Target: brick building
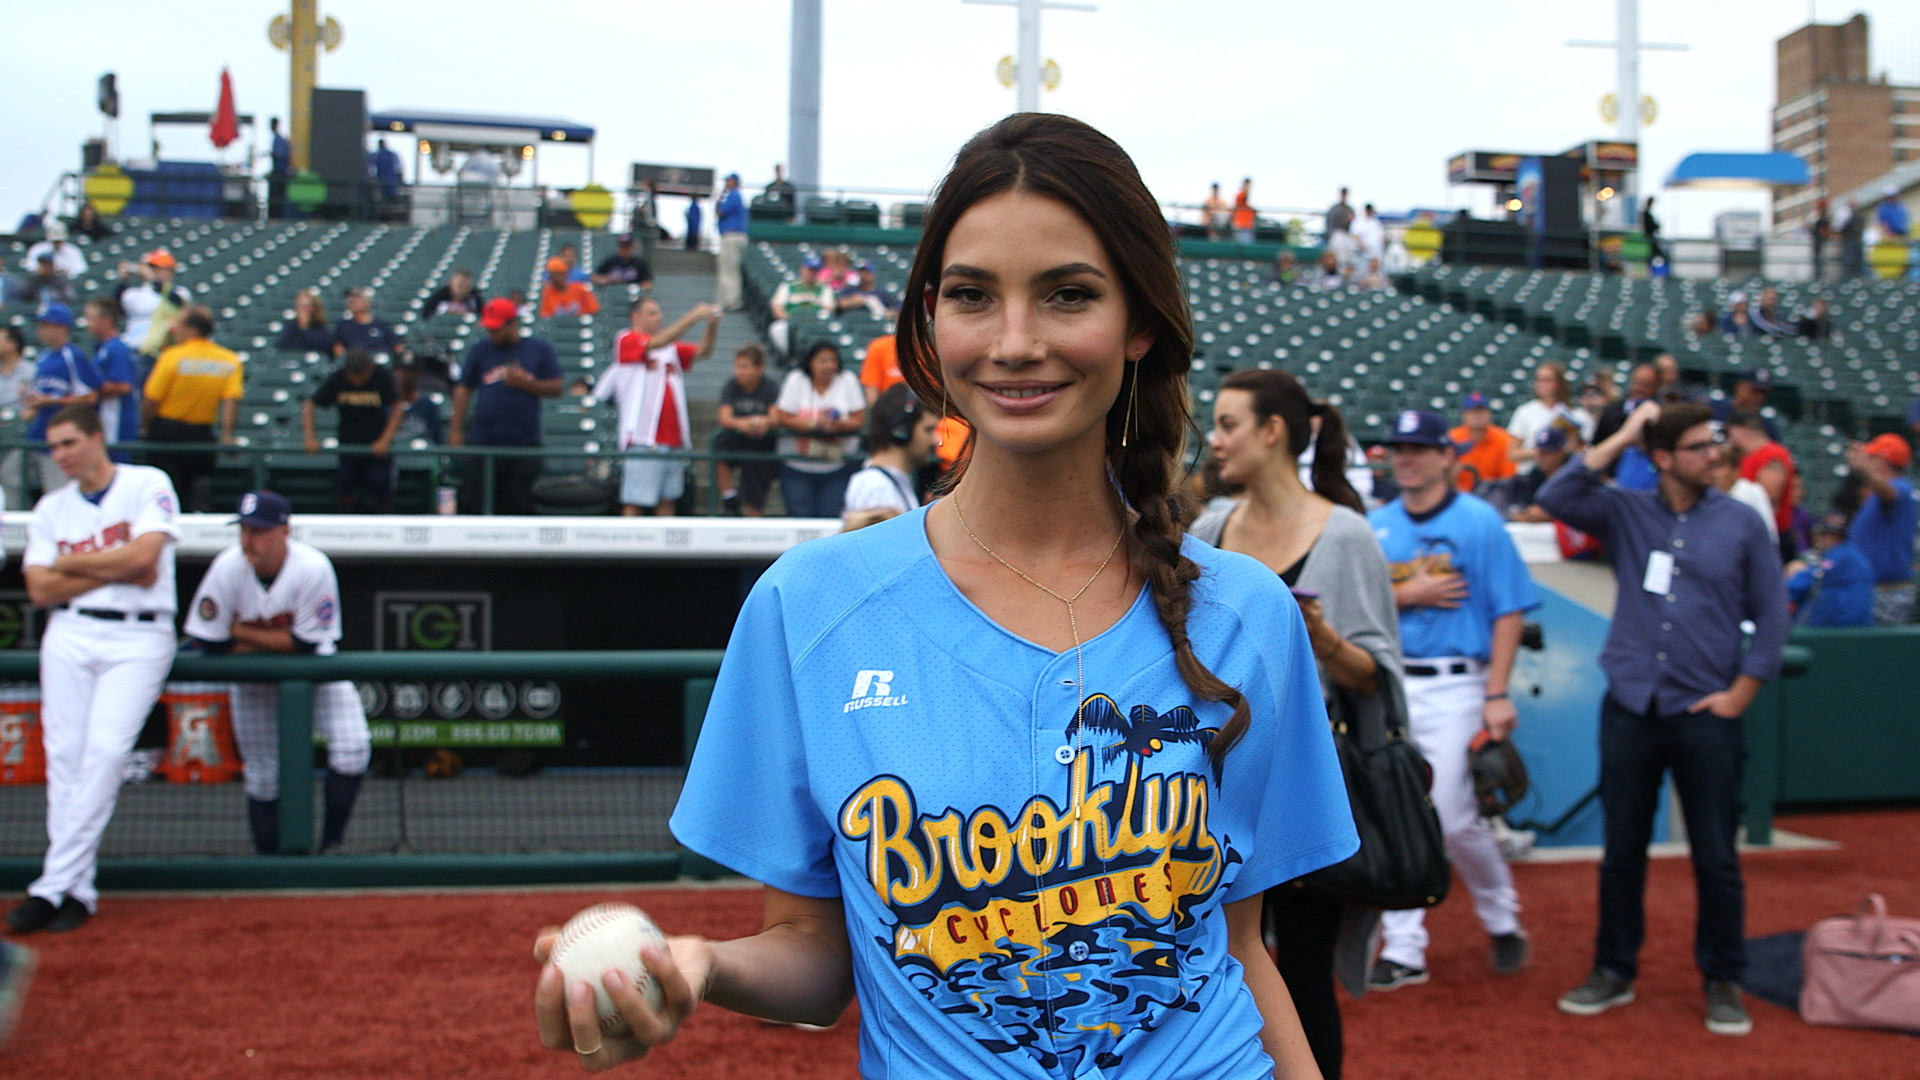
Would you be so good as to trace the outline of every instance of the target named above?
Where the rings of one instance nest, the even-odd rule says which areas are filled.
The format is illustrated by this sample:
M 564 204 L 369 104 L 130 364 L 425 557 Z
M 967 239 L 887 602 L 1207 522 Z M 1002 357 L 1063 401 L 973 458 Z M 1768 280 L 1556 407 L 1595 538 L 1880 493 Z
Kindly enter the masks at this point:
M 1870 72 L 1868 18 L 1860 13 L 1838 25 L 1809 24 L 1776 41 L 1776 104 L 1773 110 L 1773 147 L 1792 152 L 1808 162 L 1812 183 L 1806 187 L 1778 189 L 1773 199 L 1775 232 L 1797 231 L 1814 217 L 1816 199 L 1823 194 L 1834 199 L 1885 176 L 1903 163 L 1920 162 L 1920 87 L 1893 86 Z

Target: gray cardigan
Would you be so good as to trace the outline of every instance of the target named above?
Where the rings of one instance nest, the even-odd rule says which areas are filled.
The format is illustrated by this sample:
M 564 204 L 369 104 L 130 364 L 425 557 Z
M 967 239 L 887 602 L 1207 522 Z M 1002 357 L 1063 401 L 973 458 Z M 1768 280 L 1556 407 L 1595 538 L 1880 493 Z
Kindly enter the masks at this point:
M 1372 654 L 1381 672 L 1381 688 L 1391 695 L 1395 715 L 1405 718 L 1398 612 L 1386 559 L 1365 517 L 1343 506 L 1336 505 L 1307 555 L 1296 588 L 1318 592 L 1325 619 L 1342 636 Z M 1355 736 L 1362 747 L 1371 748 L 1384 738 L 1385 703 L 1376 695 L 1350 695 L 1359 712 Z M 1207 510 L 1188 529 L 1196 538 L 1217 545 L 1237 504 Z M 1320 664 L 1322 689 L 1331 700 L 1334 683 Z

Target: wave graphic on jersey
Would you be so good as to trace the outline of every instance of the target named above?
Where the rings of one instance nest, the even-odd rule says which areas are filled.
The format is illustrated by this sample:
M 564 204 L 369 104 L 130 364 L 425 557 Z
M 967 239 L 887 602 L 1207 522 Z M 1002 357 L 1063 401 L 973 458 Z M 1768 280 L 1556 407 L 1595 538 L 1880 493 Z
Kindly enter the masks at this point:
M 1226 837 L 1215 837 L 1207 820 L 1220 775 L 1205 753 L 1218 729 L 1201 727 L 1193 710 L 1182 704 L 1162 714 L 1143 704 L 1125 713 L 1102 693 L 1088 698 L 1065 732 L 1083 744 L 1069 772 L 1065 805 L 1039 794 L 1013 813 L 996 806 L 922 813 L 907 782 L 895 776 L 876 776 L 847 799 L 837 818 L 847 839 L 866 845 L 869 884 L 895 915 L 893 935 L 873 942 L 890 952 L 904 979 L 993 1053 L 1030 1053 L 1043 1069 L 1078 1074 L 1089 1062 L 1105 1069 L 1121 1060 L 1116 1045 L 1130 1032 L 1153 1029 L 1172 1011 L 1195 1011 L 1206 977 L 1191 973 L 1212 965 L 1187 963 L 1200 949 L 1199 919 L 1222 915 L 1199 910 L 1218 888 L 1227 867 L 1242 861 Z

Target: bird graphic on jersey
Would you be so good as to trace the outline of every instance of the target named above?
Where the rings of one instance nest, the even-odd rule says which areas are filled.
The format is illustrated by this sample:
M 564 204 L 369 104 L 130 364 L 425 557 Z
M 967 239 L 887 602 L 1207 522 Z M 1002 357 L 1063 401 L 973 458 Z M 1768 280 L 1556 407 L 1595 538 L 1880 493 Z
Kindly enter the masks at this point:
M 1212 834 L 1207 811 L 1219 785 L 1219 769 L 1206 752 L 1219 730 L 1202 726 L 1190 705 L 1176 705 L 1162 712 L 1140 703 L 1125 711 L 1106 693 L 1089 696 L 1064 726 L 1069 741 L 1084 734 L 1116 735 L 1119 741 L 1079 747 L 1062 804 L 1042 793 L 1012 814 L 1000 808 L 917 810 L 912 791 L 900 777 L 877 776 L 848 799 L 838 818 L 843 836 L 868 842 L 873 886 L 897 917 L 893 934 L 872 943 L 889 951 L 911 985 L 995 1054 L 1030 1053 L 1044 1069 L 1078 1075 L 1090 1064 L 1109 1069 L 1121 1060 L 1115 1047 L 1128 1032 L 1156 1027 L 1170 1011 L 1191 1009 L 1207 979 L 1185 962 L 1196 945 L 1196 919 L 1211 918 L 1203 903 L 1220 887 L 1226 867 L 1244 861 L 1227 837 Z

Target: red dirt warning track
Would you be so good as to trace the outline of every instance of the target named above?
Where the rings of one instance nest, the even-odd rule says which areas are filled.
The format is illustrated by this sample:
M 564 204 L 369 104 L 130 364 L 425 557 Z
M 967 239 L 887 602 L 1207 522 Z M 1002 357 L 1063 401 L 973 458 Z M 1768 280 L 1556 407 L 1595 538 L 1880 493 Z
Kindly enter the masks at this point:
M 33 1078 L 503 1080 L 581 1075 L 571 1058 L 541 1049 L 531 1026 L 532 933 L 591 903 L 616 898 L 637 902 L 671 930 L 729 937 L 758 927 L 758 895 L 752 890 L 723 888 L 501 893 L 106 897 L 100 916 L 76 934 L 32 936 L 41 966 L 15 1038 L 0 1054 L 0 1076 Z M 1910 1075 L 1920 1066 L 1920 1040 L 1885 1033 L 1816 1028 L 1765 1002 L 1750 1000 L 1756 1031 L 1747 1039 L 1719 1039 L 1704 1032 L 1691 956 L 1692 887 L 1685 861 L 1660 860 L 1651 874 L 1648 947 L 1637 1004 L 1594 1019 L 1563 1017 L 1552 1000 L 1581 977 L 1590 961 L 1595 873 L 1590 863 L 1516 867 L 1536 957 L 1531 971 L 1503 980 L 1486 971 L 1486 946 L 1461 892 L 1433 915 L 1432 983 L 1346 1002 L 1349 1080 L 1447 1080 L 1473 1078 L 1746 1080 L 1760 1075 L 1839 1080 Z M 1824 914 L 1849 909 L 1869 889 L 1883 892 L 1894 912 L 1920 916 L 1920 810 L 1783 818 L 1783 828 L 1841 841 L 1842 850 L 1760 854 L 1747 859 L 1750 936 L 1806 927 Z M 612 1075 L 805 1080 L 856 1076 L 857 1043 L 852 1016 L 824 1035 L 775 1027 L 706 1009 L 645 1065 Z

